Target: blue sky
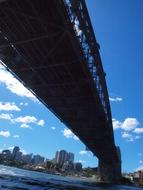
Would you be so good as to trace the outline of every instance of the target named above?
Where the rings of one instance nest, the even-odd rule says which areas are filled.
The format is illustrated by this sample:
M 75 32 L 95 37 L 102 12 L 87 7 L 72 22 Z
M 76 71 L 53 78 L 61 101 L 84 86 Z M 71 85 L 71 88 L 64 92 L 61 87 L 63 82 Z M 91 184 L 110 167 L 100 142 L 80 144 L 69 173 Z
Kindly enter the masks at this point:
M 95 32 L 98 43 L 99 42 L 101 49 L 101 54 L 104 67 L 105 71 L 107 75 L 106 79 L 107 81 L 112 111 L 115 138 L 116 144 L 120 146 L 122 154 L 123 167 L 123 171 L 130 171 L 135 169 L 139 167 L 143 169 L 143 148 L 143 141 L 142 137 L 143 131 L 143 115 L 142 117 L 143 109 L 142 105 L 143 89 L 143 79 L 142 75 L 143 67 L 143 58 L 142 54 L 143 46 L 143 28 L 142 24 L 143 14 L 143 0 L 125 0 L 127 1 L 122 0 L 118 1 L 112 0 L 98 0 L 94 1 L 90 0 L 87 0 L 90 14 L 92 22 Z
M 142 48 L 143 50 L 143 29 L 142 25 L 143 13 L 143 0 L 122 0 L 118 1 L 112 0 L 86 0 L 89 12 L 98 43 L 99 42 L 101 49 L 101 55 L 106 76 L 110 98 L 113 120 L 114 131 L 116 144 L 120 146 L 122 155 L 122 161 L 123 171 L 132 171 L 138 168 L 143 168 L 143 115 L 142 117 L 143 109 L 142 105 L 143 89 L 143 79 L 142 75 L 143 65 Z M 75 153 L 75 161 L 80 161 L 86 166 L 97 166 L 98 160 L 89 152 L 85 151 L 85 146 L 68 130 L 64 124 L 60 121 L 29 92 L 1 66 L 0 69 L 0 149 L 10 148 L 16 145 L 20 146 L 23 151 L 29 153 L 40 154 L 48 158 L 53 158 L 56 150 L 63 149 Z

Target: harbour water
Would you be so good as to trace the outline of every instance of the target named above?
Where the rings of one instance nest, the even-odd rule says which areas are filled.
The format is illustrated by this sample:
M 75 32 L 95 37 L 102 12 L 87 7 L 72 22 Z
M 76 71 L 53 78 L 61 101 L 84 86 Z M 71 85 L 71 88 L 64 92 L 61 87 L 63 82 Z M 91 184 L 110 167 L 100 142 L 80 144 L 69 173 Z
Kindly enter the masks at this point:
M 106 190 L 104 189 L 111 190 L 143 190 L 143 188 L 139 188 L 126 186 L 116 185 L 108 187 L 98 187 L 97 188 L 96 183 L 86 181 L 86 180 L 74 178 L 48 174 L 20 169 L 17 168 L 0 165 L 0 190 Z

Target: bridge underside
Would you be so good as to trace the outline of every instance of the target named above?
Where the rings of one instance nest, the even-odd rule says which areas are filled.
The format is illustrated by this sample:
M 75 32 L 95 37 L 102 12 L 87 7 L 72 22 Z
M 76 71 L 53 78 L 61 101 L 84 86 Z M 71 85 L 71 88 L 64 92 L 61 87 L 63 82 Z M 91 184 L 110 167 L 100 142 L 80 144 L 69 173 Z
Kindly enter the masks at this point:
M 91 151 L 101 160 L 107 163 L 111 163 L 117 161 L 118 159 L 113 136 L 112 126 L 109 125 L 102 106 L 100 98 L 86 63 L 79 43 L 74 33 L 72 24 L 69 20 L 65 7 L 62 1 L 58 0 L 21 0 L 9 0 L 0 2 L 0 58 L 5 64 L 28 88 L 32 90 L 37 97 L 54 113 L 70 128 Z

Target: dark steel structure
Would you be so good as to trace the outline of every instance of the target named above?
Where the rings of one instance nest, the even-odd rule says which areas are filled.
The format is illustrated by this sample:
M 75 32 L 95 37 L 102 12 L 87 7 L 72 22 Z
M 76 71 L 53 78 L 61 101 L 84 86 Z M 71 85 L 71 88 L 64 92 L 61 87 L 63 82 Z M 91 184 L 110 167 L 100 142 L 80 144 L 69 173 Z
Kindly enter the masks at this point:
M 99 51 L 99 45 L 96 40 L 84 0 L 0 0 L 0 58 L 6 67 L 28 88 L 54 113 L 63 121 L 98 158 L 105 163 L 109 164 L 120 161 L 119 160 L 114 141 L 112 122 L 109 100 L 105 78 L 105 73 L 103 69 Z

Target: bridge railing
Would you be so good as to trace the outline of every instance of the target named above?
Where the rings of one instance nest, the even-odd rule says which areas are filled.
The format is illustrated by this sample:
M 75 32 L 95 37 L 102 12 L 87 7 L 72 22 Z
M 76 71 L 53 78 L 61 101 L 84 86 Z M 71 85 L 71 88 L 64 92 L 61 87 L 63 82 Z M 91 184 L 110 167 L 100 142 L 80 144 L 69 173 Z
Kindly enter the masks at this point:
M 109 100 L 105 78 L 106 75 L 103 69 L 99 51 L 100 47 L 96 40 L 92 26 L 90 20 L 86 6 L 85 1 L 83 0 L 63 0 L 69 17 L 76 35 L 78 39 L 82 49 L 84 57 L 86 61 L 92 77 L 97 89 L 104 110 L 107 118 L 107 120 L 111 122 L 111 114 Z

